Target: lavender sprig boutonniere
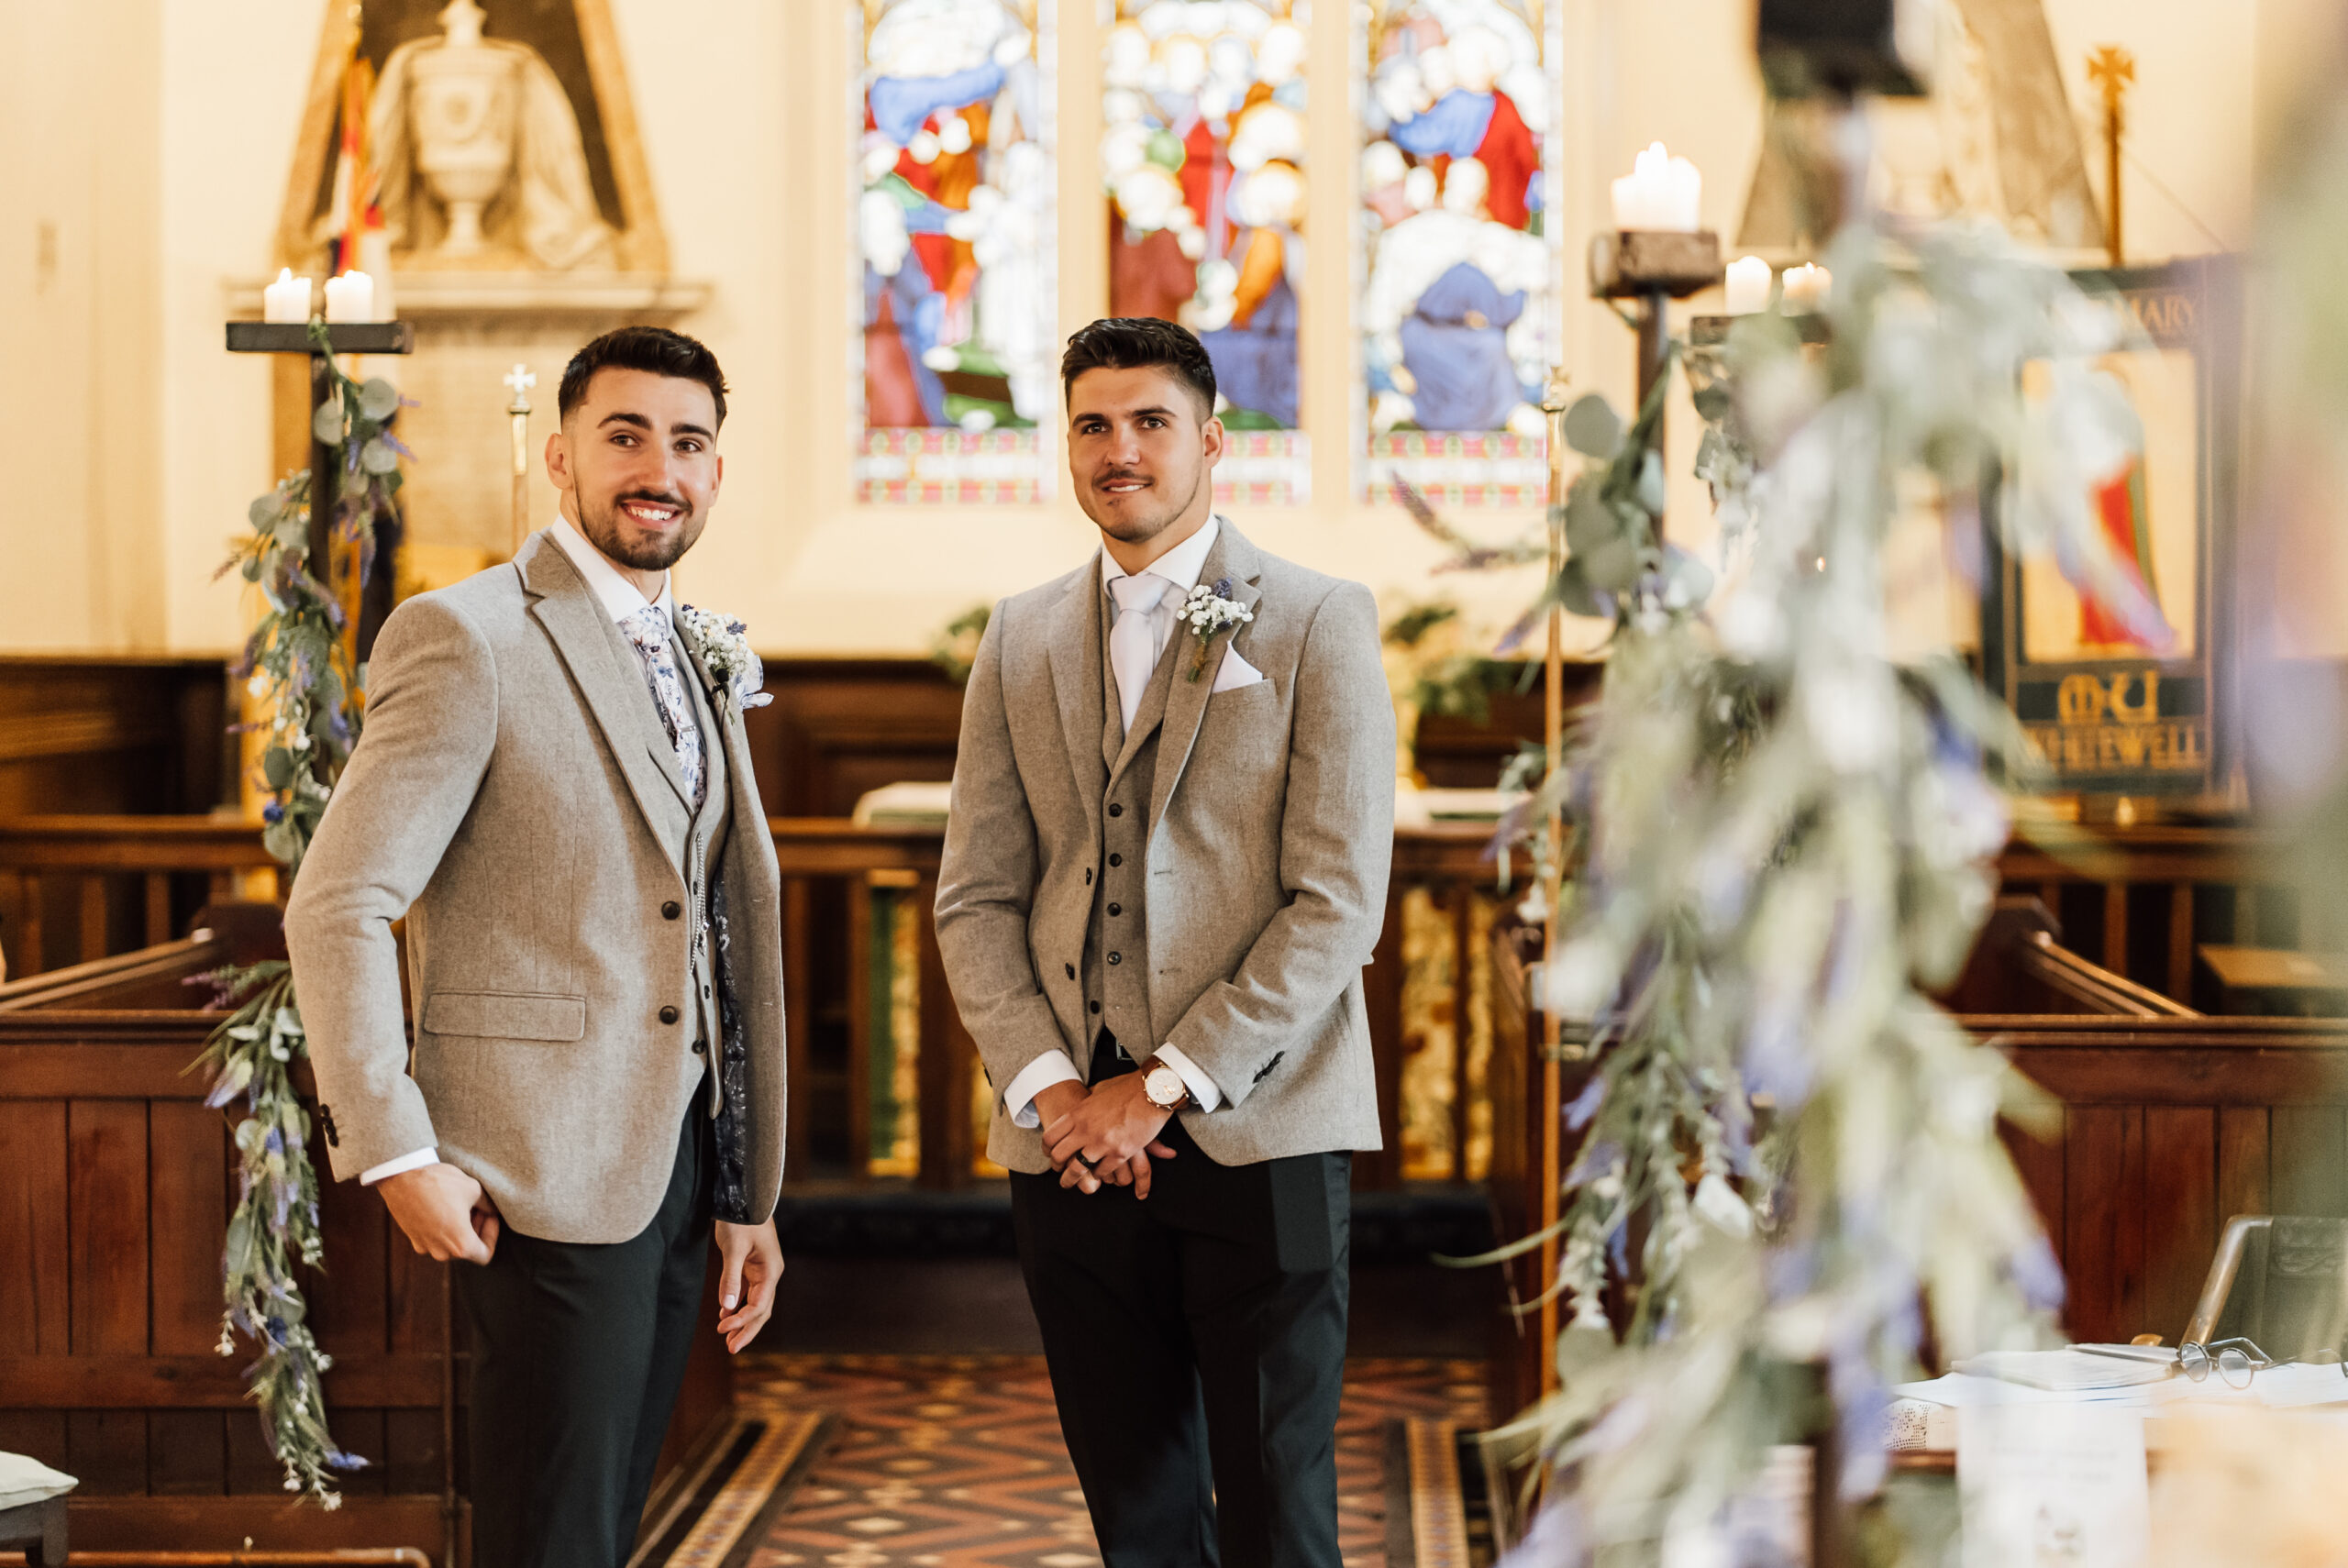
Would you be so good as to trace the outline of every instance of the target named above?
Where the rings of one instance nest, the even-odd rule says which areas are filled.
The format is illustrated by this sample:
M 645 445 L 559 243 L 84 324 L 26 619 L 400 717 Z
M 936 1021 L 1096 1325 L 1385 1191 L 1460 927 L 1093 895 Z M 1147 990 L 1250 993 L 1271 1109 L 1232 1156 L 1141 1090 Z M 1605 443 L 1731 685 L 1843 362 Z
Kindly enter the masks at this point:
M 746 624 L 725 614 L 681 604 L 678 609 L 678 625 L 689 650 L 698 657 L 719 687 L 715 698 L 722 712 L 730 694 L 737 712 L 763 705 L 774 700 L 763 691 L 764 679 L 762 662 L 748 644 Z
M 1194 656 L 1187 677 L 1195 683 L 1203 673 L 1212 639 L 1219 634 L 1254 620 L 1251 609 L 1229 597 L 1233 585 L 1228 578 L 1217 580 L 1212 586 L 1202 583 L 1191 588 L 1180 610 L 1180 618 L 1187 625 L 1195 644 Z

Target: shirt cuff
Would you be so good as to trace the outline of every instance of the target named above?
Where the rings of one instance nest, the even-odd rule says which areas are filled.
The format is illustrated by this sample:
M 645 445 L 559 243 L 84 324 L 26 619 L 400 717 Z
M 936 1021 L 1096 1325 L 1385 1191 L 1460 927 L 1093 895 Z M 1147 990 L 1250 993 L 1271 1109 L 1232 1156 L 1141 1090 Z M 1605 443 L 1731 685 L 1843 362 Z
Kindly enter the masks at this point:
M 1193 1100 L 1201 1110 L 1211 1112 L 1219 1108 L 1223 1098 L 1220 1088 L 1213 1079 L 1175 1047 L 1162 1044 L 1156 1053 L 1156 1058 L 1175 1070 L 1186 1085 Z
M 1061 1082 L 1081 1081 L 1071 1059 L 1064 1051 L 1054 1049 L 1044 1051 L 1016 1076 L 1005 1090 L 1002 1099 L 1015 1126 L 1031 1130 L 1040 1126 L 1040 1116 L 1034 1105 L 1035 1097 L 1044 1088 Z
M 371 1167 L 362 1172 L 359 1179 L 362 1186 L 371 1186 L 383 1179 L 438 1163 L 436 1148 L 424 1148 Z

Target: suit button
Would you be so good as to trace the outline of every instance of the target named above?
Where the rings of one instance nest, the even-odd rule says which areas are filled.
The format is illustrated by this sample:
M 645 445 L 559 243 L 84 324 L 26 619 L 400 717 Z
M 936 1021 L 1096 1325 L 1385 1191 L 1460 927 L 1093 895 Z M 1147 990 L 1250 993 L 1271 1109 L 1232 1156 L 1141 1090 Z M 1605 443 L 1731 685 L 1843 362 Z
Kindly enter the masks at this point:
M 1107 907 L 1107 913 L 1113 917 L 1120 915 L 1122 911 L 1120 903 L 1112 902 Z
M 659 907 L 663 919 L 673 921 L 679 919 L 681 913 L 681 904 L 675 900 L 667 900 Z
M 660 1008 L 658 1014 L 659 1021 L 665 1025 L 674 1025 L 680 1019 L 680 1010 L 674 1005 L 667 1005 Z
M 707 1043 L 703 1040 L 696 1040 L 692 1048 L 692 1054 L 699 1055 L 705 1055 L 707 1051 Z
M 1121 965 L 1121 954 L 1117 952 L 1111 952 L 1107 956 L 1107 962 L 1112 966 Z
M 1113 802 L 1108 807 L 1108 815 L 1113 818 L 1121 817 L 1123 813 L 1122 804 Z
M 1122 867 L 1122 854 L 1112 853 L 1108 858 L 1108 864 L 1113 867 Z
M 1098 1015 L 1102 1010 L 1102 1004 L 1096 1000 L 1089 1004 L 1091 1013 Z

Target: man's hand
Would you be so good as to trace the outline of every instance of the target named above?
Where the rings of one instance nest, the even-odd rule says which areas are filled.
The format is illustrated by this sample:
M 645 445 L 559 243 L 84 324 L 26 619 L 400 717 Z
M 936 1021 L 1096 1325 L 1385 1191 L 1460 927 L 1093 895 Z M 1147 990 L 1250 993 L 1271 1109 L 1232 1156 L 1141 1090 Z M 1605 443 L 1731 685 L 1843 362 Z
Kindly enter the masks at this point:
M 716 1327 L 731 1353 L 737 1353 L 752 1340 L 770 1317 L 784 1264 L 773 1219 L 754 1227 L 719 1220 L 715 1224 L 715 1240 L 723 1261 L 719 1290 L 721 1311 Z
M 1047 1085 L 1035 1095 L 1032 1104 L 1039 1119 L 1039 1126 L 1047 1130 L 1063 1117 L 1070 1113 L 1089 1097 L 1088 1088 L 1078 1079 L 1069 1078 Z M 1061 1159 L 1054 1159 L 1055 1169 L 1059 1169 L 1066 1163 Z
M 437 1261 L 463 1261 L 482 1264 L 490 1263 L 501 1228 L 496 1208 L 476 1179 L 452 1165 L 438 1163 L 389 1176 L 373 1185 L 415 1250 Z
M 1109 1080 L 1090 1092 L 1068 1112 L 1046 1121 L 1043 1139 L 1055 1167 L 1062 1172 L 1062 1187 L 1073 1187 L 1088 1194 L 1097 1192 L 1103 1182 L 1135 1186 L 1137 1198 L 1146 1198 L 1150 1183 L 1149 1159 L 1173 1157 L 1174 1151 L 1156 1139 L 1172 1113 L 1151 1103 L 1143 1091 L 1144 1075 L 1136 1071 Z

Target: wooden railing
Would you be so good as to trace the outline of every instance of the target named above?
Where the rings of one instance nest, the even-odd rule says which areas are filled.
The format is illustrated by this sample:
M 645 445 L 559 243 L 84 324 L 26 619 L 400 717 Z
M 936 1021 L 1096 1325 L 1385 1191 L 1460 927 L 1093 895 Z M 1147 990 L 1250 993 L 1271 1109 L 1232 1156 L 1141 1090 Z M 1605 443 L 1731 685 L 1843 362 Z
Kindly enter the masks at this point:
M 959 1187 L 983 1176 L 984 1104 L 974 1051 L 953 1009 L 931 922 L 943 836 L 939 828 L 864 828 L 837 818 L 770 819 L 782 878 L 785 983 L 792 1003 L 791 1179 L 909 1176 L 925 1187 Z M 1488 1165 L 1492 1121 L 1490 966 L 1481 955 L 1499 901 L 1488 827 L 1467 823 L 1398 833 L 1386 931 L 1365 978 L 1388 1147 L 1360 1157 L 1356 1180 L 1365 1187 L 1393 1187 L 1407 1179 L 1479 1178 Z M 62 889 L 84 911 L 77 955 L 84 963 L 178 934 L 166 921 L 173 903 L 274 869 L 251 823 L 160 817 L 50 817 L 0 822 L 0 929 L 16 978 L 44 973 L 41 916 Z M 150 918 L 130 931 L 104 914 L 136 894 Z M 845 1143 L 832 1161 L 803 1157 L 830 1141 Z

